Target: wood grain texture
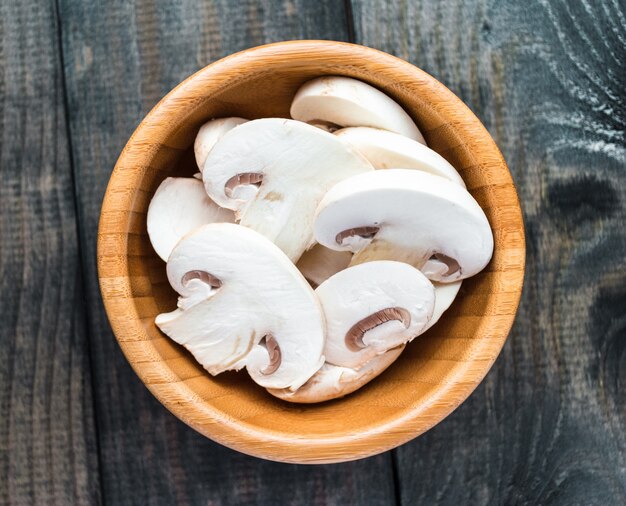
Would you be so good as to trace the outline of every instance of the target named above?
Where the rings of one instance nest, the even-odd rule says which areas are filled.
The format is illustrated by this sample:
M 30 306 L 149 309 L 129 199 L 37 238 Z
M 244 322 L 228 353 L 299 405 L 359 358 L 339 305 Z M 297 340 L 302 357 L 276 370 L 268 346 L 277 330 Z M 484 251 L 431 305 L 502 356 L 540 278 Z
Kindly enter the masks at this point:
M 517 185 L 525 215 L 528 253 L 524 296 L 512 335 L 487 379 L 463 406 L 434 430 L 396 451 L 401 504 L 626 504 L 626 463 L 624 372 L 626 368 L 626 228 L 626 147 L 626 77 L 626 14 L 623 1 L 449 1 L 353 0 L 356 41 L 404 57 L 437 77 L 464 100 L 488 127 L 506 157 Z
M 97 504 L 99 500 L 99 478 L 84 314 L 81 304 L 80 268 L 72 183 L 57 25 L 54 4 L 46 3 L 37 7 L 28 2 L 0 2 L 0 320 L 4 323 L 0 329 L 0 504 Z
M 109 320 L 124 353 L 144 383 L 168 409 L 204 435 L 239 451 L 273 460 L 304 463 L 340 462 L 373 455 L 401 444 L 431 428 L 451 412 L 471 393 L 492 365 L 506 339 L 516 313 L 523 278 L 525 250 L 521 213 L 512 180 L 501 154 L 480 122 L 450 91 L 428 75 L 404 61 L 365 47 L 335 42 L 299 41 L 264 46 L 233 55 L 205 68 L 179 85 L 145 117 L 126 145 L 113 171 L 102 207 L 98 236 L 98 267 L 102 292 Z M 195 133 L 208 118 L 233 115 L 249 118 L 287 116 L 296 89 L 315 76 L 340 74 L 374 84 L 398 101 L 417 122 L 429 145 L 446 156 L 466 180 L 468 189 L 481 203 L 494 234 L 494 256 L 485 270 L 464 283 L 462 292 L 439 323 L 404 351 L 403 355 L 375 382 L 349 397 L 333 402 L 303 406 L 281 402 L 270 396 L 243 374 L 210 377 L 184 349 L 168 339 L 153 325 L 156 315 L 176 308 L 176 294 L 167 284 L 162 263 L 151 248 L 145 224 L 149 198 L 165 177 L 188 173 Z
M 231 451 L 208 440 L 177 420 L 155 400 L 128 366 L 113 336 L 101 306 L 95 266 L 95 238 L 102 197 L 116 159 L 138 122 L 159 99 L 188 75 L 216 59 L 246 47 L 279 39 L 308 37 L 346 39 L 346 20 L 342 2 L 271 1 L 255 2 L 202 1 L 154 2 L 118 2 L 102 5 L 71 0 L 62 0 L 60 8 L 74 156 L 81 217 L 81 235 L 87 279 L 100 446 L 102 451 L 102 488 L 105 502 L 113 504 L 361 504 L 394 504 L 392 472 L 389 455 L 340 466 L 302 467 L 265 462 Z
M 73 0 L 60 0 L 61 26 L 56 26 L 53 3 L 0 1 L 0 271 L 0 313 L 8 323 L 0 336 L 0 503 L 98 503 L 98 470 L 90 411 L 89 366 L 86 360 L 73 214 L 61 90 L 57 32 L 61 27 L 77 174 L 93 355 L 98 364 L 100 442 L 106 447 L 104 501 L 116 504 L 235 504 L 284 502 L 295 504 L 393 504 L 387 456 L 351 464 L 310 467 L 265 463 L 205 441 L 171 416 L 147 394 L 118 351 L 101 310 L 95 279 L 95 230 L 102 193 L 117 155 L 140 118 L 162 95 L 190 73 L 218 57 L 266 41 L 297 37 L 346 39 L 343 2 L 270 1 L 252 2 L 110 2 L 101 6 Z M 402 504 L 617 504 L 625 502 L 624 308 L 626 304 L 624 261 L 624 109 L 624 11 L 618 0 L 537 1 L 453 0 L 352 0 L 357 40 L 409 59 L 448 85 L 479 115 L 504 152 L 520 192 L 527 225 L 529 254 L 525 293 L 513 334 L 484 384 L 444 423 L 397 451 Z M 463 315 L 470 331 L 476 316 Z M 464 175 L 476 180 L 478 167 Z M 37 317 L 24 301 L 31 298 Z

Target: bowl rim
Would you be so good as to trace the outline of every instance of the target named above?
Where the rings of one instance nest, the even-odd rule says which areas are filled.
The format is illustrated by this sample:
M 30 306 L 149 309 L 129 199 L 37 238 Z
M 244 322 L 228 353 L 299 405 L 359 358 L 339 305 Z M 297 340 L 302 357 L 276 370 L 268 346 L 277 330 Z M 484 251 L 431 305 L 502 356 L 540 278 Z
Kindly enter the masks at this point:
M 216 61 L 185 79 L 156 104 L 135 129 L 121 153 L 110 178 L 103 201 L 99 223 L 97 253 L 99 282 L 106 313 L 116 338 L 126 358 L 147 388 L 173 414 L 200 433 L 219 443 L 243 453 L 271 460 L 296 463 L 327 463 L 354 460 L 377 454 L 398 446 L 422 434 L 442 421 L 470 395 L 490 370 L 507 338 L 517 313 L 522 291 L 523 279 L 514 297 L 514 306 L 504 320 L 498 345 L 491 356 L 469 374 L 473 361 L 456 363 L 454 380 L 440 384 L 419 405 L 406 410 L 403 415 L 351 436 L 310 438 L 288 437 L 280 432 L 254 426 L 244 420 L 233 419 L 213 408 L 180 379 L 162 360 L 155 361 L 156 350 L 150 345 L 129 348 L 126 343 L 150 340 L 133 305 L 127 265 L 125 276 L 116 277 L 114 283 L 102 272 L 103 262 L 113 260 L 124 263 L 128 253 L 127 230 L 110 231 L 106 216 L 110 213 L 130 212 L 133 197 L 121 198 L 115 190 L 124 177 L 126 186 L 128 177 L 141 179 L 150 164 L 140 162 L 160 146 L 164 139 L 155 138 L 156 125 L 162 123 L 181 104 L 190 112 L 189 95 L 214 93 L 226 85 L 226 76 L 245 66 L 256 68 L 269 58 L 286 58 L 313 53 L 317 56 L 339 56 L 362 60 L 399 76 L 402 80 L 417 81 L 427 86 L 435 87 L 446 103 L 454 107 L 446 107 L 445 116 L 454 122 L 454 127 L 481 138 L 481 158 L 489 159 L 492 166 L 512 185 L 515 199 L 511 204 L 517 214 L 516 220 L 521 238 L 521 257 L 515 261 L 515 270 L 525 271 L 525 238 L 521 209 L 514 184 L 506 163 L 492 138 L 480 121 L 458 97 L 436 79 L 412 64 L 382 51 L 351 43 L 320 40 L 294 40 L 263 45 L 241 51 Z M 124 317 L 120 318 L 120 302 L 127 300 Z M 114 231 L 118 238 L 114 241 L 110 240 Z

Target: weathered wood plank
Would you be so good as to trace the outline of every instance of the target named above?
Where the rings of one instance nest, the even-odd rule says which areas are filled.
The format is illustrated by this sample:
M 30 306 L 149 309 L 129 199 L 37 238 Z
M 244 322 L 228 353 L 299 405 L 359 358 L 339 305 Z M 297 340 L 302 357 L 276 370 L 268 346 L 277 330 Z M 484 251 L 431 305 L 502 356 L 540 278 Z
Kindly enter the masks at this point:
M 626 503 L 626 405 L 623 388 L 626 360 L 626 228 L 626 150 L 624 146 L 626 126 L 625 68 L 626 40 L 626 14 L 623 2 L 600 0 L 595 2 L 534 0 L 527 2 L 482 0 L 454 1 L 353 0 L 356 41 L 388 51 L 415 63 L 442 81 L 462 98 L 484 122 L 503 151 L 518 186 L 527 225 L 528 255 L 524 294 L 517 322 L 503 353 L 484 383 L 460 409 L 428 434 L 396 451 L 403 504 L 620 504 Z
M 221 56 L 258 44 L 288 38 L 346 38 L 346 19 L 343 1 L 286 1 L 204 2 L 195 0 L 118 2 L 107 5 L 70 0 L 61 0 L 62 34 L 69 95 L 70 121 L 81 217 L 81 235 L 87 279 L 100 446 L 102 457 L 102 480 L 104 500 L 112 504 L 313 504 L 382 504 L 394 502 L 393 481 L 389 455 L 347 465 L 310 467 L 272 464 L 238 454 L 206 440 L 174 418 L 153 399 L 125 362 L 113 337 L 101 307 L 95 264 L 95 237 L 102 195 L 118 154 L 140 119 L 169 89 L 196 70 Z
M 74 195 L 72 182 L 59 45 L 54 2 L 20 2 L 0 1 L 0 239 L 0 347 L 0 504 L 97 504 L 99 500 L 99 478 L 85 321 L 83 312 Z

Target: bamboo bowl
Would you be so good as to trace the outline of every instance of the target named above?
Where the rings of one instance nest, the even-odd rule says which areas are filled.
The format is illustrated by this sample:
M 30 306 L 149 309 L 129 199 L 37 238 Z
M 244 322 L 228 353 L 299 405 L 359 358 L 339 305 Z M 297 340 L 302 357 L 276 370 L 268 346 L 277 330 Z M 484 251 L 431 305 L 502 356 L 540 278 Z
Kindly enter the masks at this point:
M 101 290 L 111 326 L 127 359 L 146 386 L 173 414 L 207 437 L 236 450 L 266 459 L 297 463 L 325 463 L 353 460 L 380 453 L 418 436 L 440 422 L 470 395 L 492 366 L 510 331 L 520 299 L 524 272 L 525 244 L 522 217 L 516 191 L 504 159 L 486 129 L 468 108 L 442 84 L 409 63 L 373 49 L 344 43 L 319 41 L 293 41 L 257 47 L 217 61 L 185 80 L 154 107 L 129 139 L 113 171 L 103 203 L 98 234 L 98 265 Z M 409 345 L 397 362 L 375 381 L 344 399 L 309 406 L 290 404 L 274 398 L 252 382 L 244 371 L 211 377 L 184 349 L 163 335 L 154 324 L 156 314 L 174 309 L 177 296 L 167 283 L 165 266 L 152 249 L 146 232 L 146 213 L 151 196 L 164 178 L 174 175 L 190 175 L 196 171 L 192 143 L 201 124 L 212 117 L 239 116 L 249 118 L 288 117 L 290 101 L 302 82 L 321 75 L 345 75 L 371 83 L 398 101 L 416 121 L 429 145 L 454 165 L 487 215 L 495 235 L 494 258 L 484 271 L 465 282 L 456 301 L 435 327 Z

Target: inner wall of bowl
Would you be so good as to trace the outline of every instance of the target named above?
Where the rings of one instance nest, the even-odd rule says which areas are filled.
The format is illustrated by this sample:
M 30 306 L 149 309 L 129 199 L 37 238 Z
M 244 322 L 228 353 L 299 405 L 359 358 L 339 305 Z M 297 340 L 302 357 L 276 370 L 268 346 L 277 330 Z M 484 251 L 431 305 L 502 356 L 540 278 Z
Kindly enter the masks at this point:
M 220 91 L 201 98 L 190 113 L 176 119 L 171 135 L 154 155 L 135 198 L 136 221 L 129 232 L 130 271 L 133 295 L 140 296 L 138 310 L 156 352 L 171 370 L 174 378 L 178 378 L 212 410 L 220 410 L 227 419 L 234 419 L 259 429 L 312 437 L 334 437 L 349 436 L 357 430 L 364 432 L 431 403 L 433 395 L 442 385 L 459 382 L 478 383 L 502 344 L 501 330 L 509 324 L 510 316 L 503 317 L 500 327 L 495 309 L 507 295 L 500 285 L 517 282 L 517 278 L 505 279 L 499 271 L 505 258 L 498 249 L 501 237 L 499 209 L 492 204 L 498 196 L 497 185 L 486 186 L 488 175 L 480 170 L 467 143 L 430 103 L 408 86 L 380 73 L 372 74 L 363 68 L 346 66 L 320 60 L 307 62 L 271 62 L 261 71 L 246 74 L 224 85 Z M 430 146 L 448 159 L 464 178 L 470 190 L 484 208 L 496 233 L 496 249 L 493 261 L 485 271 L 465 283 L 457 300 L 436 326 L 410 344 L 397 362 L 383 375 L 357 392 L 343 399 L 315 405 L 296 405 L 277 400 L 253 383 L 244 371 L 212 377 L 197 364 L 190 354 L 164 336 L 152 322 L 158 313 L 174 310 L 177 296 L 167 283 L 164 264 L 152 250 L 146 233 L 145 216 L 151 196 L 164 178 L 170 176 L 191 176 L 196 170 L 193 154 L 193 141 L 200 126 L 212 117 L 239 116 L 251 119 L 263 117 L 288 117 L 290 101 L 300 85 L 310 79 L 322 75 L 344 75 L 370 82 L 398 100 L 415 120 Z M 186 420 L 198 426 L 203 420 Z M 427 428 L 428 420 L 422 420 Z

